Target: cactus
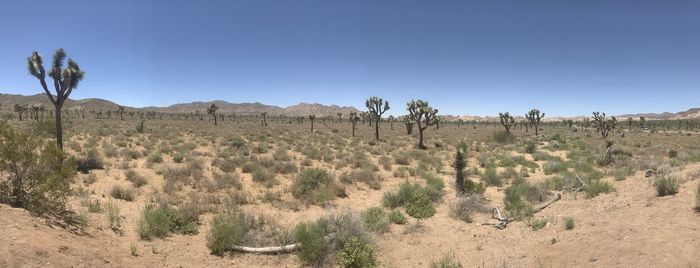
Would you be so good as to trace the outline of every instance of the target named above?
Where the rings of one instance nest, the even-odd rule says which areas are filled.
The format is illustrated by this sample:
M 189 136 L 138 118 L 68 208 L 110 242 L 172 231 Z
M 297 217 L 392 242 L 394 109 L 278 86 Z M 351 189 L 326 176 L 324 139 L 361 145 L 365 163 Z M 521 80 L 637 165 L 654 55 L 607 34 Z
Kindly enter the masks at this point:
M 505 128 L 507 136 L 508 135 L 510 135 L 510 130 L 512 126 L 513 126 L 515 122 L 513 117 L 508 113 L 510 112 L 506 112 L 504 113 L 499 113 L 499 117 L 501 125 Z
M 208 109 L 207 107 L 207 114 L 212 115 L 212 116 L 214 120 L 214 124 L 216 127 L 217 123 L 217 111 L 220 107 L 212 103 Z
M 38 79 L 44 91 L 51 102 L 54 105 L 55 111 L 56 137 L 57 145 L 62 151 L 63 147 L 63 138 L 62 127 L 61 110 L 64 103 L 68 98 L 73 90 L 77 88 L 80 82 L 84 77 L 85 73 L 81 70 L 76 62 L 68 58 L 67 68 L 63 69 L 63 63 L 67 55 L 61 47 L 54 53 L 51 68 L 47 74 L 54 80 L 55 96 L 51 94 L 45 81 L 46 73 L 43 64 L 43 58 L 38 52 L 34 51 L 31 56 L 27 58 L 27 64 L 29 73 L 33 76 Z
M 535 135 L 538 136 L 538 127 L 541 119 L 545 117 L 545 113 L 541 113 L 541 115 L 539 109 L 532 109 L 525 115 L 530 124 L 535 128 Z
M 610 132 L 615 128 L 617 124 L 617 120 L 615 117 L 607 118 L 605 113 L 593 112 L 593 116 L 592 120 L 596 128 L 596 132 L 600 133 L 603 139 L 607 139 Z
M 434 125 L 438 122 L 436 114 L 438 113 L 438 110 L 430 107 L 427 101 L 419 100 L 412 100 L 407 103 L 407 110 L 409 113 L 410 119 L 415 122 L 418 126 L 419 134 L 419 141 L 418 148 L 423 149 L 427 149 L 423 142 L 424 132 L 429 126 Z

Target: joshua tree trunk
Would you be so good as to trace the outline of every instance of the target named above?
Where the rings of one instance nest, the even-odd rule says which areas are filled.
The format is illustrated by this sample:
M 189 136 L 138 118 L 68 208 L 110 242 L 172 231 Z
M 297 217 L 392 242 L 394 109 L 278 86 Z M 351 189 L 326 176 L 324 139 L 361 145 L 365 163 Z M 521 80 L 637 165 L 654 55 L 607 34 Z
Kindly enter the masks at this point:
M 63 101 L 60 97 L 58 98 L 57 99 L 57 103 L 54 105 L 55 109 L 55 120 L 57 145 L 62 151 L 63 147 L 62 125 L 61 112 L 61 107 L 63 103 Z
M 419 148 L 421 149 L 423 149 L 428 148 L 424 145 L 423 138 L 423 133 L 427 126 L 424 128 L 419 126 Z

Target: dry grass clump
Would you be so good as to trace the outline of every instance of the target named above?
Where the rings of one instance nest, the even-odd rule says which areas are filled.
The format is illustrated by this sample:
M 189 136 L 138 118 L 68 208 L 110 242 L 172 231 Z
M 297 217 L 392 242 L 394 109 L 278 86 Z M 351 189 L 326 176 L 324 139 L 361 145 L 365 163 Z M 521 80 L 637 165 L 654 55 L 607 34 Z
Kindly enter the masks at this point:
M 126 186 L 116 185 L 111 189 L 110 194 L 113 198 L 119 199 L 131 202 L 135 200 L 136 196 L 136 192 L 133 188 Z

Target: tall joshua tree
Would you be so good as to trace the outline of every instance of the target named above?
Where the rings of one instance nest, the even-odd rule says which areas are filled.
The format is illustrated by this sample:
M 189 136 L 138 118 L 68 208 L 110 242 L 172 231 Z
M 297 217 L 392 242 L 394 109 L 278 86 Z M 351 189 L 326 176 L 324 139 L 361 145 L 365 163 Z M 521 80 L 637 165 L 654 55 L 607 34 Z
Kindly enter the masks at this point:
M 511 127 L 515 124 L 514 118 L 508 113 L 510 112 L 507 112 L 503 113 L 499 113 L 499 117 L 501 125 L 505 128 L 507 136 L 508 135 L 510 135 L 510 131 Z
M 264 112 L 260 115 L 262 115 L 262 123 L 261 121 L 262 126 L 267 127 L 266 116 L 267 116 L 267 112 Z
M 81 70 L 76 62 L 69 58 L 66 69 L 63 65 L 67 55 L 61 47 L 54 53 L 51 68 L 48 74 L 54 81 L 55 97 L 49 90 L 45 79 L 46 73 L 43 64 L 43 58 L 38 52 L 34 51 L 31 56 L 27 58 L 28 70 L 30 74 L 38 79 L 44 91 L 53 105 L 55 109 L 56 139 L 58 148 L 63 149 L 61 110 L 64 103 L 69 97 L 73 90 L 77 88 L 79 84 L 85 76 L 85 72 Z
M 207 109 L 207 114 L 213 115 L 212 116 L 214 120 L 214 125 L 217 125 L 217 111 L 220 107 L 212 103 L 210 107 L 208 108 Z
M 437 116 L 438 110 L 430 107 L 427 101 L 419 100 L 412 100 L 407 103 L 407 110 L 411 119 L 411 120 L 415 121 L 418 126 L 419 134 L 419 142 L 418 147 L 421 149 L 426 149 L 423 140 L 424 135 L 423 134 L 424 130 L 428 128 L 428 127 L 437 123 Z
M 342 124 L 342 117 L 343 113 L 342 112 L 338 112 L 336 115 L 338 116 L 339 120 L 339 124 Z
M 316 118 L 316 116 L 314 115 L 309 115 L 309 119 L 311 123 L 311 133 L 313 133 L 314 129 L 313 131 L 314 127 L 314 121 Z
M 526 114 L 526 118 L 535 129 L 535 133 L 537 137 L 538 135 L 538 126 L 540 122 L 541 119 L 545 117 L 545 113 L 541 113 L 541 115 L 539 109 L 532 109 Z
M 368 108 L 370 115 L 370 120 L 373 119 L 375 120 L 375 139 L 379 142 L 379 129 L 380 125 L 381 117 L 386 111 L 390 109 L 388 100 L 387 102 L 381 98 L 375 96 L 366 100 L 366 107 Z
M 617 120 L 615 117 L 607 118 L 605 113 L 595 112 L 593 112 L 593 122 L 596 128 L 596 132 L 600 133 L 603 139 L 607 139 L 610 132 L 615 128 L 617 124 Z
M 360 118 L 356 112 L 350 112 L 349 117 L 349 119 L 352 125 L 352 137 L 355 137 L 355 131 L 357 122 L 361 119 Z

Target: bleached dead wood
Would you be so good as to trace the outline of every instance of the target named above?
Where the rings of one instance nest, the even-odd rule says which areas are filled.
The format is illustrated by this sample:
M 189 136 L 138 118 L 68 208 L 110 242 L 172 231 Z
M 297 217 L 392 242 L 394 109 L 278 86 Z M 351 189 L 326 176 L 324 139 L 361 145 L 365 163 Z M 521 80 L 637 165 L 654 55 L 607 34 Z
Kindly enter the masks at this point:
M 480 225 L 493 226 L 501 230 L 506 228 L 509 222 L 513 221 L 513 219 L 509 219 L 503 216 L 498 208 L 493 208 L 491 212 L 492 218 L 498 220 L 498 223 L 484 223 Z M 553 197 L 545 202 L 540 204 L 533 208 L 533 214 L 541 211 L 548 206 L 557 201 L 561 200 L 561 193 L 556 193 Z
M 302 243 L 294 243 L 296 244 L 282 245 L 284 246 L 262 247 L 249 247 L 234 245 L 228 247 L 229 250 L 245 253 L 266 254 L 274 254 L 291 253 L 296 251 L 300 249 Z M 329 241 L 335 238 L 337 236 L 333 233 L 324 237 L 325 241 Z

